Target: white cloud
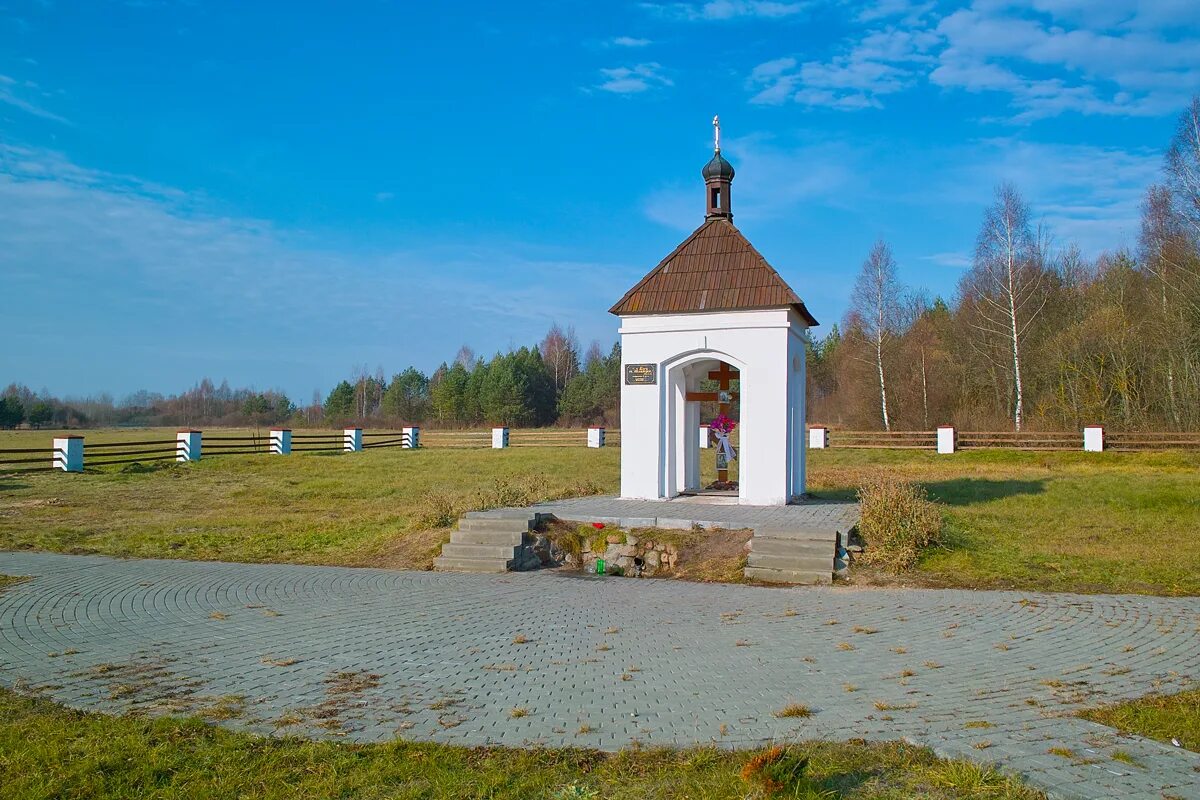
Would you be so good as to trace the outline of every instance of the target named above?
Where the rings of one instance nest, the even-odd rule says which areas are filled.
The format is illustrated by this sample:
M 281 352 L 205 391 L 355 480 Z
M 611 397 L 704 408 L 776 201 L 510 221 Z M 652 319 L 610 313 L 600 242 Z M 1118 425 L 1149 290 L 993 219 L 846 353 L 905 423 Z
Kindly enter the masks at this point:
M 674 18 L 695 21 L 714 21 L 741 18 L 758 18 L 777 19 L 796 15 L 806 10 L 811 4 L 807 2 L 779 2 L 772 0 L 710 0 L 702 3 L 644 3 L 644 7 L 662 15 Z
M 307 394 L 314 384 L 329 385 L 350 363 L 382 363 L 392 370 L 413 362 L 428 370 L 466 339 L 482 350 L 506 346 L 497 329 L 521 343 L 539 338 L 554 317 L 574 319 L 582 337 L 610 337 L 611 323 L 594 301 L 622 282 L 626 269 L 549 257 L 522 243 L 457 242 L 439 247 L 421 243 L 404 250 L 330 249 L 308 232 L 282 229 L 267 221 L 213 213 L 206 199 L 134 178 L 81 167 L 56 152 L 0 144 L 0 265 L 5 291 L 0 293 L 0 317 L 13 322 L 22 344 L 6 352 L 5 368 L 33 385 L 59 386 L 67 374 L 77 383 L 70 390 L 129 389 L 144 385 L 175 390 L 206 374 L 244 384 L 264 382 Z M 560 279 L 566 273 L 575 276 L 568 288 Z
M 663 67 L 655 62 L 647 62 L 628 67 L 620 67 L 601 69 L 602 81 L 594 87 L 600 90 L 618 94 L 632 94 L 644 92 L 653 88 L 668 87 L 673 85 L 673 81 L 664 74 Z
M 30 95 L 46 95 L 39 88 L 37 84 L 30 81 L 19 81 L 9 76 L 0 74 L 0 102 L 37 117 L 65 124 L 71 124 L 69 120 L 55 113 L 48 110 L 29 98 Z
M 644 47 L 652 44 L 652 40 L 644 38 L 638 38 L 627 36 L 619 36 L 609 40 L 611 45 L 619 47 L 626 47 L 633 48 Z
M 916 66 L 930 62 L 933 57 L 928 53 L 938 39 L 928 32 L 888 28 L 866 34 L 848 50 L 826 62 L 810 61 L 799 64 L 792 57 L 777 59 L 758 65 L 750 74 L 749 85 L 758 90 L 750 102 L 761 104 L 776 104 L 791 100 L 810 106 L 820 106 L 843 110 L 853 110 L 882 106 L 879 97 L 901 91 L 914 84 L 918 76 Z
M 1171 0 L 1136 2 L 1129 0 L 1100 4 L 1079 0 L 1035 0 L 1033 7 L 1001 0 L 981 0 L 939 16 L 930 3 L 882 0 L 857 13 L 858 23 L 888 22 L 885 27 L 863 30 L 825 61 L 810 60 L 798 64 L 792 57 L 768 61 L 753 70 L 747 81 L 755 104 L 778 104 L 791 99 L 807 105 L 849 110 L 883 106 L 882 98 L 927 81 L 945 90 L 1006 95 L 1009 109 L 994 116 L 1021 123 L 1070 112 L 1087 115 L 1140 116 L 1169 114 L 1181 106 L 1200 83 L 1200 3 Z

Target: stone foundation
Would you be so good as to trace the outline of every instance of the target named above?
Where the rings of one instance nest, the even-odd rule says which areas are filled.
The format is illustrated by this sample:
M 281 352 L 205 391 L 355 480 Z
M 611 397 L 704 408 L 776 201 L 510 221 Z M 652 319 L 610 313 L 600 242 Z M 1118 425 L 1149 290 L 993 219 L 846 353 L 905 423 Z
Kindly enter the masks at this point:
M 603 558 L 606 563 L 606 573 L 637 577 L 639 571 L 637 559 L 641 559 L 641 575 L 671 574 L 678 562 L 678 551 L 675 545 L 649 538 L 643 539 L 634 534 L 621 531 L 596 531 L 595 536 L 584 539 L 581 554 L 564 553 L 564 565 L 595 572 L 597 560 Z

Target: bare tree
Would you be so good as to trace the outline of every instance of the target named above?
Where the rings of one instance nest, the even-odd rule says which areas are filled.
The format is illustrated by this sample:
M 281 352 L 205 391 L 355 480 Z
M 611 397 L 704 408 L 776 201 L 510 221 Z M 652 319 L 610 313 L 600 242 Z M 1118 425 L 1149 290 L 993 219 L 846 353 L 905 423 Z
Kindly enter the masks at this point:
M 459 349 L 455 357 L 454 361 L 469 370 L 473 368 L 476 360 L 475 352 L 469 345 L 463 344 Z
M 1166 156 L 1166 169 L 1169 185 L 1179 212 L 1190 228 L 1193 237 L 1200 236 L 1200 96 L 1194 96 L 1187 108 L 1180 116 L 1177 131 Z
M 869 347 L 878 381 L 880 409 L 884 430 L 891 431 L 888 403 L 887 384 L 884 356 L 900 326 L 902 288 L 896 276 L 896 264 L 890 248 L 882 239 L 876 242 L 862 266 L 851 296 L 851 308 L 859 323 L 850 329 L 859 331 Z
M 548 371 L 553 379 L 556 395 L 560 392 L 565 385 L 579 370 L 578 346 L 573 327 L 568 327 L 566 333 L 554 322 L 539 346 L 539 351 Z
M 972 299 L 979 316 L 971 325 L 987 336 L 1003 339 L 1011 360 L 1008 365 L 1013 385 L 1012 412 L 1015 431 L 1021 431 L 1024 417 L 1024 393 L 1022 369 L 1022 343 L 1030 327 L 1045 306 L 1043 251 L 1046 240 L 1040 229 L 1036 237 L 1030 227 L 1030 210 L 1013 184 L 1003 183 L 996 187 L 993 203 L 986 211 L 977 242 L 973 267 L 963 278 L 962 290 L 964 295 Z

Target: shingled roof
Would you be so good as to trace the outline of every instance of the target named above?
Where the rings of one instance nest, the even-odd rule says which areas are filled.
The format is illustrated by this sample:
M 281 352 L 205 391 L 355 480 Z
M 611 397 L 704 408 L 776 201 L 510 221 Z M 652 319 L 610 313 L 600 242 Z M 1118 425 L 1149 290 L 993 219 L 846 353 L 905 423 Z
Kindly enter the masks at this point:
M 776 271 L 726 217 L 710 217 L 609 310 L 615 315 L 664 314 L 794 307 L 810 326 L 818 325 L 801 300 Z

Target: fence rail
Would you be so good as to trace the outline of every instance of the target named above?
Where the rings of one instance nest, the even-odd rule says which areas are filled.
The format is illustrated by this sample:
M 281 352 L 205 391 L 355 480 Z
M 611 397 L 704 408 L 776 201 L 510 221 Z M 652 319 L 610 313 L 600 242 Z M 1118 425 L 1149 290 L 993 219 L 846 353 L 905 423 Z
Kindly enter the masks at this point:
M 809 449 L 925 449 L 947 454 L 960 450 L 993 448 L 1029 451 L 1116 451 L 1123 452 L 1192 449 L 1200 450 L 1200 432 L 1109 432 L 1098 426 L 1089 426 L 1079 431 L 960 431 L 948 426 L 932 431 L 852 431 L 814 425 L 809 427 Z
M 349 428 L 338 431 L 293 431 L 283 428 L 271 429 L 268 435 L 256 433 L 204 435 L 202 431 L 180 430 L 175 440 L 139 438 L 118 442 L 86 443 L 87 467 L 120 466 L 134 463 L 173 460 L 181 462 L 196 461 L 204 457 L 240 455 L 288 455 L 292 453 L 349 452 L 392 447 L 406 449 L 422 447 L 457 448 L 604 446 L 605 438 L 602 429 L 595 445 L 596 430 L 537 429 L 514 431 L 511 442 L 506 428 L 487 431 L 431 431 L 423 434 L 417 426 L 394 430 L 367 430 Z M 83 436 L 67 436 L 54 439 L 51 446 L 0 449 L 0 474 L 55 470 L 83 472 L 85 443 Z M 619 445 L 620 431 L 611 431 L 606 444 Z M 496 430 L 503 431 L 502 444 L 497 444 Z

